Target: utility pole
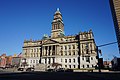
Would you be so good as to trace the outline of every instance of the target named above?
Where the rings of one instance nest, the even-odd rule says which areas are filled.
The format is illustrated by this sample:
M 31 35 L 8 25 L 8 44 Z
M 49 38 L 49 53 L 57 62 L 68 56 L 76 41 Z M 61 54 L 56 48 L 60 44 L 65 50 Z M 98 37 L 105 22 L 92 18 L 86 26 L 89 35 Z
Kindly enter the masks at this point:
M 99 53 L 98 46 L 96 46 L 97 56 L 98 62 L 98 66 L 99 72 L 101 72 L 100 65 Z

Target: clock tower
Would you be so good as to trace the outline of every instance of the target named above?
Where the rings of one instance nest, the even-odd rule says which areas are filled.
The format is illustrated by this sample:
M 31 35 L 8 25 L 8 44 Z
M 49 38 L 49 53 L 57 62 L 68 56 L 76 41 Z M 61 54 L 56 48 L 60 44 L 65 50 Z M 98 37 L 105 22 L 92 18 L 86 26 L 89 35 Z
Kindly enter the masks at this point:
M 64 35 L 64 24 L 62 19 L 62 15 L 59 10 L 59 8 L 57 8 L 57 10 L 54 15 L 54 18 L 52 22 L 52 29 L 51 36 L 52 38 L 59 37 Z

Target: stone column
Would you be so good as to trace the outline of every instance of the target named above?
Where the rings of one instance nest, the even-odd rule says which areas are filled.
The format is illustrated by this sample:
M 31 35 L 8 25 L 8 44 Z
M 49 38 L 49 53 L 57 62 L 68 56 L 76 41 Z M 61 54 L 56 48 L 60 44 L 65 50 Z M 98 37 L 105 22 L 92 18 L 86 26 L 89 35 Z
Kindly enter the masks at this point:
M 55 55 L 57 55 L 57 46 L 55 46 Z
M 48 54 L 48 46 L 46 46 L 46 58 Z
M 53 59 L 51 57 L 51 63 L 53 63 Z
M 57 44 L 57 55 L 59 55 L 59 46 Z
M 52 55 L 53 46 L 51 46 L 51 51 L 50 55 Z
M 49 46 L 47 46 L 47 56 L 49 56 Z
M 44 51 L 45 47 L 43 45 L 42 52 L 45 57 L 45 49 Z
M 44 47 L 44 57 L 46 55 L 45 46 Z

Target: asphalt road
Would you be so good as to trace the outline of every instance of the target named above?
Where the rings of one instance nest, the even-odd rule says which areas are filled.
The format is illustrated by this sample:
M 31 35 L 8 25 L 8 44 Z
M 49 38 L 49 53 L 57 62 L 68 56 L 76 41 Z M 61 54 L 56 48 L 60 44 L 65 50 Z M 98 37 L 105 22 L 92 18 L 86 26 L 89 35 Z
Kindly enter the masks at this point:
M 23 72 L 21 73 L 0 73 L 0 80 L 120 80 L 120 73 L 100 73 L 88 72 L 90 73 L 86 72 Z

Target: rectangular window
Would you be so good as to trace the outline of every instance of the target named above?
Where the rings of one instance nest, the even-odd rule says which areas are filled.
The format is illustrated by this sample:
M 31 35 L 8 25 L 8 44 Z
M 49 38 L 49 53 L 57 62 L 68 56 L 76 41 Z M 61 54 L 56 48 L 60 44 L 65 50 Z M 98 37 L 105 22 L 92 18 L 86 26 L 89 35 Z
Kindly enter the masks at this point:
M 91 66 L 94 67 L 94 65 Z
M 89 45 L 90 44 L 86 43 L 86 48 L 85 46 L 86 50 L 86 54 L 90 53 L 89 52 Z
M 89 68 L 89 65 L 87 65 L 87 68 Z
M 37 48 L 37 52 L 39 52 L 39 48 Z
M 36 52 L 36 49 L 34 49 L 34 52 Z
M 45 59 L 45 65 L 47 63 L 47 59 Z
M 84 57 L 82 57 L 82 60 L 84 60 Z
M 69 68 L 71 68 L 71 65 L 69 65 Z
M 67 45 L 69 46 L 69 49 L 71 49 L 71 45 Z
M 37 56 L 38 58 L 38 54 L 37 52 Z
M 82 46 L 82 50 L 83 48 L 83 44 L 81 44 Z
M 61 45 L 61 50 L 63 50 L 63 47 Z
M 33 54 L 31 52 L 31 57 L 33 57 Z
M 38 60 L 36 60 L 36 63 L 38 63 Z
M 65 55 L 67 55 L 67 51 L 65 51 Z
M 84 69 L 84 64 L 83 67 Z
M 34 53 L 34 58 L 36 56 Z
M 73 55 L 75 55 L 75 51 L 74 50 Z
M 62 63 L 62 58 L 61 61 Z
M 73 45 L 73 49 L 75 49 L 75 45 Z
M 31 49 L 31 52 L 33 52 L 33 49 Z
M 67 46 L 65 46 L 65 50 L 67 50 Z
M 71 52 L 69 50 L 69 55 L 71 55 Z
M 67 65 L 65 65 L 65 68 L 67 68 Z
M 90 58 L 88 57 L 86 57 L 86 62 L 90 62 Z
M 74 64 L 75 63 L 75 59 L 73 59 Z
M 65 63 L 67 63 L 67 59 L 65 59 Z
M 93 60 L 93 57 L 91 57 L 91 60 Z
M 63 56 L 63 51 L 61 51 L 61 56 Z
M 48 63 L 49 65 L 50 63 L 50 57 Z
M 75 68 L 76 68 L 74 64 L 73 66 Z
M 33 63 L 35 63 L 35 60 L 33 60 Z
M 69 59 L 69 63 L 71 63 L 71 59 Z

